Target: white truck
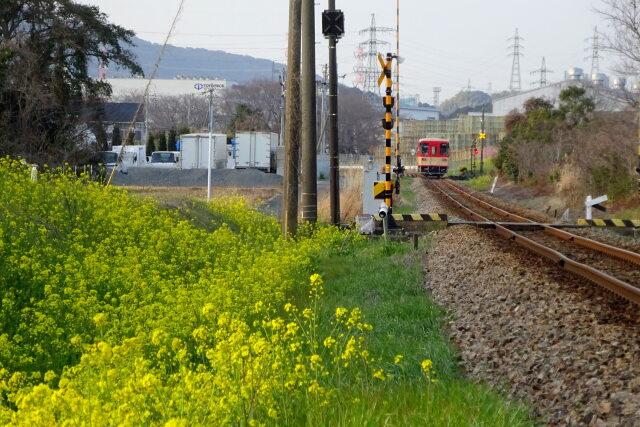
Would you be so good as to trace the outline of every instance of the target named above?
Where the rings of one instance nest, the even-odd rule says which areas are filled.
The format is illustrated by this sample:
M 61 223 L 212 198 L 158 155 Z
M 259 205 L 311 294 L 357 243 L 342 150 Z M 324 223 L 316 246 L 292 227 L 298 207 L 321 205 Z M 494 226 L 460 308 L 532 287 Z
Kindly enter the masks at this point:
M 180 136 L 180 155 L 181 153 L 180 164 L 182 169 L 207 169 L 209 164 L 209 133 L 201 133 L 199 134 L 185 134 Z M 211 143 L 211 169 L 225 169 L 227 162 L 227 136 L 224 134 L 212 134 Z
M 174 151 L 156 151 L 152 153 L 150 163 L 149 161 L 148 166 L 152 167 L 169 168 L 179 168 L 180 152 Z
M 122 162 L 126 167 L 143 166 L 146 162 L 146 149 L 145 145 L 125 145 L 124 148 L 124 153 L 122 158 Z M 119 155 L 122 150 L 123 146 L 113 146 L 112 151 Z
M 262 170 L 268 172 L 275 172 L 276 168 L 276 152 L 279 140 L 278 134 L 265 132 L 238 132 L 236 135 L 236 158 L 235 160 L 236 168 L 253 168 Z

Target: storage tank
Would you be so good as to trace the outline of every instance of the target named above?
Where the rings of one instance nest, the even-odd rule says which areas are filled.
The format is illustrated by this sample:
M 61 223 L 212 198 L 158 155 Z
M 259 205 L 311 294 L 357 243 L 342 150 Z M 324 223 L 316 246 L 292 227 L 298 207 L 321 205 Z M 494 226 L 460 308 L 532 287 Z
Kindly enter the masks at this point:
M 180 136 L 180 165 L 182 169 L 207 169 L 209 162 L 208 158 L 209 150 L 209 133 L 202 133 L 200 134 L 185 134 Z M 214 169 L 225 169 L 227 161 L 227 136 L 224 134 L 212 134 L 211 143 L 211 167 Z
M 582 69 L 578 67 L 573 67 L 566 71 L 567 79 L 569 81 L 578 82 L 582 81 L 584 74 L 583 69 Z
M 614 77 L 611 82 L 611 85 L 613 89 L 618 90 L 624 90 L 626 86 L 627 81 L 625 77 Z
M 595 86 L 602 87 L 608 87 L 609 83 L 609 79 L 607 75 L 603 73 L 595 73 L 591 74 L 591 81 Z

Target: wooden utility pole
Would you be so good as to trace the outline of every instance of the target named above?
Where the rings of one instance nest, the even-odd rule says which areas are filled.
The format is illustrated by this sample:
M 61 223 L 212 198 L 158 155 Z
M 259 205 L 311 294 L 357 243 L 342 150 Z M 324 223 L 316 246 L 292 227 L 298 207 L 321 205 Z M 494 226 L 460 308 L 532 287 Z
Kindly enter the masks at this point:
M 298 218 L 298 183 L 300 140 L 300 122 L 301 118 L 300 101 L 300 70 L 301 48 L 301 0 L 290 0 L 289 9 L 289 19 L 288 54 L 286 86 L 285 157 L 284 193 L 283 200 L 283 233 L 286 238 L 297 234 Z
M 329 127 L 328 131 L 329 143 L 330 167 L 330 199 L 331 223 L 335 225 L 340 225 L 339 165 L 338 122 L 337 67 L 337 55 L 336 50 L 338 37 L 330 34 L 329 39 Z M 335 10 L 335 0 L 328 0 L 328 10 Z

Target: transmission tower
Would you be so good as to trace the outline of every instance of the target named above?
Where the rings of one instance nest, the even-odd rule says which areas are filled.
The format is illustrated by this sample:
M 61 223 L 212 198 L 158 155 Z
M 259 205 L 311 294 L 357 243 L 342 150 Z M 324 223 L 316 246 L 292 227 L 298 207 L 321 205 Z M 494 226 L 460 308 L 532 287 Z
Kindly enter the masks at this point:
M 378 39 L 379 34 L 391 33 L 394 29 L 393 28 L 377 27 L 375 20 L 375 13 L 372 16 L 370 27 L 359 31 L 360 36 L 368 36 L 368 40 L 358 45 L 362 52 L 361 57 L 355 56 L 366 65 L 358 65 L 353 69 L 356 74 L 356 79 L 362 75 L 362 89 L 364 92 L 379 93 L 379 88 L 377 82 L 380 71 L 377 57 L 379 51 L 378 47 L 387 45 L 390 43 Z
M 441 89 L 440 87 L 433 87 L 433 103 L 434 107 L 438 107 L 440 103 L 439 100 Z
M 553 73 L 553 71 L 547 69 L 546 64 L 546 60 L 544 56 L 542 59 L 542 64 L 540 69 L 531 72 L 532 76 L 534 74 L 540 74 L 540 78 L 538 82 L 531 83 L 533 84 L 531 85 L 539 84 L 539 87 L 543 87 L 543 86 L 547 85 L 548 81 L 547 80 L 547 74 L 549 73 Z
M 511 38 L 507 40 L 509 41 L 513 40 L 513 46 L 509 47 L 513 51 L 508 55 L 513 57 L 511 76 L 510 83 L 509 87 L 510 91 L 521 91 L 521 81 L 520 60 L 520 56 L 524 56 L 523 55 L 520 50 L 525 48 L 519 43 L 524 39 L 518 35 L 518 30 L 516 27 L 515 36 Z
M 600 66 L 599 64 L 601 56 L 600 55 L 600 39 L 598 30 L 596 25 L 594 29 L 594 33 L 593 37 L 587 39 L 584 41 L 591 41 L 591 46 L 585 50 L 591 51 L 591 56 L 586 57 L 585 60 L 591 59 L 591 75 L 596 74 L 600 72 Z

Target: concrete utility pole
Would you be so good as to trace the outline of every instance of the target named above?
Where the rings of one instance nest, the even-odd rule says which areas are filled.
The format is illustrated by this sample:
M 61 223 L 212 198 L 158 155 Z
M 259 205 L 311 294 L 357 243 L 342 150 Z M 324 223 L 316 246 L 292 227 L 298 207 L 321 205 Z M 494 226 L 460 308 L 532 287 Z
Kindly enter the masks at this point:
M 328 131 L 329 141 L 330 169 L 330 199 L 331 223 L 338 226 L 340 222 L 339 167 L 339 153 L 338 130 L 338 100 L 337 89 L 338 85 L 337 58 L 337 47 L 338 37 L 332 34 L 329 38 L 329 127 Z M 335 0 L 328 0 L 328 10 L 335 10 Z
M 317 221 L 317 172 L 316 139 L 316 99 L 315 76 L 315 43 L 314 0 L 302 0 L 301 17 L 302 24 L 301 29 L 302 36 L 301 53 L 301 70 L 302 118 L 302 174 L 303 178 L 302 189 L 302 221 L 314 223 Z
M 290 0 L 289 11 L 289 30 L 287 71 L 286 84 L 285 161 L 284 193 L 283 202 L 283 233 L 285 237 L 293 236 L 297 233 L 298 217 L 298 182 L 300 143 L 300 121 L 301 117 L 300 104 L 300 69 L 301 47 L 301 0 Z

